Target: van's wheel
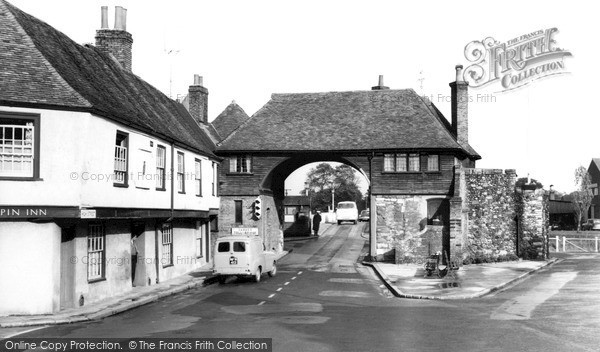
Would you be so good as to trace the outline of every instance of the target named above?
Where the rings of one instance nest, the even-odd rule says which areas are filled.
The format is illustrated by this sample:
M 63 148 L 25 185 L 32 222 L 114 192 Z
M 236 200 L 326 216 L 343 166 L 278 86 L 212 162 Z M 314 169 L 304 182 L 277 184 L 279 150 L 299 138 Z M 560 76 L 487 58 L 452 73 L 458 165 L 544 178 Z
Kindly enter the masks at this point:
M 254 277 L 254 281 L 258 283 L 259 281 L 260 283 L 261 277 L 261 270 L 259 266 L 256 271 Z
M 272 277 L 276 275 L 277 269 L 276 262 L 273 262 L 273 266 L 271 271 L 268 272 L 269 277 Z
M 338 220 L 337 223 L 339 225 L 341 225 L 341 221 Z
M 227 277 L 222 275 L 218 277 L 218 281 L 220 284 L 224 284 L 226 281 Z

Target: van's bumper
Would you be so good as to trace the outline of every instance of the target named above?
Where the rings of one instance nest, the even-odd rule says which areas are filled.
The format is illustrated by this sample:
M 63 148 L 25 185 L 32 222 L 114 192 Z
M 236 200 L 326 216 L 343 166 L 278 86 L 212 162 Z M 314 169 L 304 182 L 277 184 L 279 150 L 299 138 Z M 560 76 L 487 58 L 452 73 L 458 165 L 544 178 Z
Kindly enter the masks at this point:
M 253 274 L 250 269 L 251 268 L 245 267 L 247 268 L 237 268 L 233 267 L 235 268 L 222 268 L 214 269 L 213 272 L 214 275 L 251 275 Z

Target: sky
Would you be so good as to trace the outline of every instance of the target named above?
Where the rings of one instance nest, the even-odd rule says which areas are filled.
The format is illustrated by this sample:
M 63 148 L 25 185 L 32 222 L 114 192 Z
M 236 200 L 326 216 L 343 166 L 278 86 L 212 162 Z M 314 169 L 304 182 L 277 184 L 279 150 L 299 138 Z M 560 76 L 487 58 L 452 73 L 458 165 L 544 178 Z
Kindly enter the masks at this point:
M 581 165 L 588 167 L 592 157 L 600 157 L 599 133 L 600 125 L 596 106 L 600 77 L 597 62 L 600 52 L 591 24 L 596 22 L 595 12 L 583 2 L 527 1 L 482 2 L 478 1 L 438 1 L 416 2 L 386 1 L 284 1 L 110 0 L 8 0 L 14 5 L 46 22 L 80 43 L 93 43 L 95 32 L 100 26 L 100 6 L 109 5 L 109 24 L 112 29 L 115 4 L 127 8 L 127 29 L 133 36 L 133 72 L 173 98 L 185 95 L 195 73 L 204 77 L 204 85 L 209 91 L 209 121 L 214 119 L 234 99 L 250 116 L 269 100 L 271 93 L 287 93 L 368 90 L 377 84 L 378 75 L 384 75 L 385 85 L 393 89 L 413 88 L 420 94 L 428 96 L 446 117 L 450 118 L 449 83 L 455 80 L 455 64 L 471 65 L 465 56 L 465 48 L 468 43 L 490 37 L 502 43 L 539 30 L 557 28 L 554 45 L 570 52 L 572 56 L 564 58 L 564 74 L 549 76 L 516 89 L 506 91 L 499 85 L 469 89 L 473 100 L 469 104 L 469 142 L 482 157 L 476 167 L 517 170 L 518 177 L 530 176 L 559 191 L 569 192 L 574 189 L 574 169 Z M 303 177 L 300 172 L 289 177 L 286 187 L 295 193 L 303 187 Z

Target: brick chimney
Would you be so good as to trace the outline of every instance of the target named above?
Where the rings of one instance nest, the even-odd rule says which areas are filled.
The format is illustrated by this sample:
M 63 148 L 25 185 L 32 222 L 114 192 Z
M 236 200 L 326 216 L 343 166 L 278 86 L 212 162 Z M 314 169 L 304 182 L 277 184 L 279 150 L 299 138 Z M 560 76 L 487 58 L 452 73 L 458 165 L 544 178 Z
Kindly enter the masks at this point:
M 386 86 L 384 86 L 383 79 L 383 75 L 379 75 L 379 82 L 377 86 L 372 87 L 372 90 L 386 90 L 390 88 Z
M 189 87 L 188 93 L 189 111 L 190 115 L 195 119 L 197 123 L 208 123 L 208 90 L 203 85 L 203 77 L 196 74 L 194 77 L 194 84 Z
M 451 88 L 451 103 L 452 125 L 452 130 L 456 137 L 459 144 L 464 144 L 468 143 L 468 83 L 464 81 L 462 71 L 464 66 L 460 65 L 455 66 L 456 72 L 456 81 L 449 84 Z
M 101 29 L 96 31 L 96 47 L 104 52 L 112 55 L 120 64 L 124 69 L 131 72 L 132 70 L 132 44 L 133 42 L 132 35 L 126 31 L 126 18 L 127 10 L 120 6 L 115 6 L 115 22 L 114 29 L 108 29 L 108 6 L 101 6 Z

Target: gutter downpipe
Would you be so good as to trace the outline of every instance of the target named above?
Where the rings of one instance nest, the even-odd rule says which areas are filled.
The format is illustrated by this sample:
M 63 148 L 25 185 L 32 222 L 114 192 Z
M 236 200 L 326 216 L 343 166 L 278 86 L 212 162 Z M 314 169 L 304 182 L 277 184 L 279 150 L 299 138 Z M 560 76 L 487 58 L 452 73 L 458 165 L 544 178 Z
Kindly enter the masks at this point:
M 372 161 L 374 157 L 374 151 L 369 157 L 368 155 L 369 167 L 369 207 L 370 211 L 369 226 L 369 261 L 376 261 L 376 242 L 377 244 L 376 235 L 376 202 L 373 198 L 373 192 Z

